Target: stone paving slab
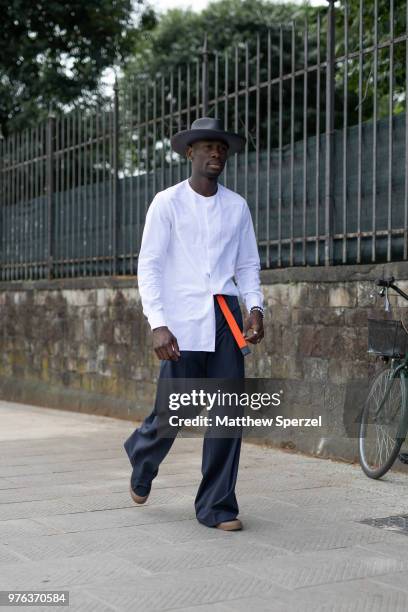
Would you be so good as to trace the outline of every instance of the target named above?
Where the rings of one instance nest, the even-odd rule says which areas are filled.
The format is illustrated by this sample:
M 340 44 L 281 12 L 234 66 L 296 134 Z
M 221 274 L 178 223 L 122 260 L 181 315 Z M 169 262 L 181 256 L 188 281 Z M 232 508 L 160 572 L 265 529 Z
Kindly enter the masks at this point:
M 182 437 L 176 441 L 161 468 L 147 504 L 136 507 L 128 495 L 130 466 L 122 445 L 134 428 L 132 422 L 0 401 L 0 589 L 69 589 L 71 610 L 103 612 L 135 610 L 199 612 L 282 612 L 315 612 L 404 611 L 408 609 L 408 536 L 385 528 L 377 528 L 359 521 L 408 513 L 408 475 L 393 471 L 381 481 L 368 480 L 357 466 L 247 444 L 243 444 L 237 494 L 245 530 L 238 533 L 224 533 L 197 523 L 194 512 L 194 499 L 200 480 L 202 439 Z M 29 610 L 51 610 L 56 608 L 35 606 Z
M 174 544 L 171 548 L 167 547 L 159 557 L 153 549 L 129 547 L 126 551 L 117 546 L 112 552 L 119 557 L 127 559 L 151 575 L 160 574 L 172 574 L 176 566 L 180 572 L 192 569 L 217 566 L 221 568 L 230 564 L 233 558 L 234 563 L 260 561 L 284 555 L 290 553 L 279 548 L 253 541 L 250 546 L 242 546 L 241 542 L 232 540 L 225 542 L 221 548 L 218 539 L 207 541 L 204 548 L 197 547 L 196 543 L 188 542 Z
M 317 550 L 293 556 L 285 556 L 279 560 L 279 566 L 270 560 L 256 561 L 249 563 L 243 562 L 239 563 L 239 569 L 257 577 L 263 578 L 290 590 L 308 587 L 314 585 L 335 583 L 361 578 L 379 576 L 386 574 L 401 572 L 405 569 L 408 570 L 408 560 L 396 559 L 380 553 L 366 550 L 358 546 L 354 546 L 352 559 L 348 548 L 337 548 L 326 550 Z
M 106 530 L 94 530 L 87 532 L 54 533 L 47 537 L 40 538 L 33 536 L 11 536 L 4 539 L 3 547 L 8 549 L 10 553 L 27 561 L 31 560 L 35 561 L 57 559 L 68 557 L 74 557 L 99 552 L 111 552 L 117 549 L 123 552 L 129 549 L 129 542 L 139 539 L 144 542 L 138 549 L 143 555 L 155 548 L 158 542 L 154 535 L 147 533 L 144 526 L 133 526 L 126 528 L 113 528 Z M 0 570 L 2 566 L 0 562 Z
M 10 520 L 6 520 L 0 521 L 0 542 L 7 541 L 9 538 L 22 536 L 27 537 L 33 537 L 51 535 L 55 534 L 56 530 L 50 526 L 40 524 L 34 520 L 28 519 L 14 519 Z
M 191 606 L 197 606 L 234 600 L 244 597 L 263 595 L 269 597 L 272 591 L 280 592 L 280 588 L 273 585 L 268 581 L 250 575 L 235 571 L 235 569 L 225 566 L 222 572 L 219 567 L 209 567 L 194 569 L 179 575 L 176 580 L 172 575 L 160 576 L 143 576 L 143 588 L 134 585 L 119 583 L 101 587 L 93 592 L 106 602 L 114 606 L 119 610 L 137 609 L 144 610 L 169 610 Z
M 305 612 L 353 612 L 357 611 L 372 612 L 382 612 L 386 610 L 392 610 L 398 612 L 406 612 L 408 604 L 408 594 L 398 589 L 391 588 L 371 580 L 363 579 L 331 584 L 327 588 L 321 585 L 293 591 L 279 592 L 279 599 L 275 600 L 272 609 L 277 612 L 292 612 L 298 610 Z M 271 601 L 258 597 L 254 598 L 248 598 L 227 602 L 223 602 L 224 612 L 246 612 L 250 609 L 259 612 L 270 612 Z M 200 612 L 200 608 L 190 608 L 191 612 Z

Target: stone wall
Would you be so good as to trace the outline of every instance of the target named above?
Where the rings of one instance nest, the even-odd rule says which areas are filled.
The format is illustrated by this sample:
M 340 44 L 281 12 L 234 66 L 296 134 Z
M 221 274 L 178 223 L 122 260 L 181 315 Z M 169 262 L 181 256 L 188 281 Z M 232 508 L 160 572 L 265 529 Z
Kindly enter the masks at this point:
M 151 410 L 159 364 L 151 348 L 151 333 L 142 312 L 135 277 L 122 278 L 90 278 L 29 282 L 7 282 L 0 285 L 1 320 L 0 325 L 0 393 L 2 399 L 126 418 L 138 420 Z M 376 277 L 394 274 L 402 288 L 408 291 L 408 262 L 396 264 L 299 268 L 263 271 L 261 275 L 266 304 L 265 339 L 246 359 L 247 377 L 272 378 L 284 391 L 286 413 L 296 416 L 323 414 L 326 427 L 313 435 L 303 429 L 265 435 L 266 442 L 319 455 L 352 459 L 356 457 L 356 442 L 345 425 L 347 409 L 353 411 L 357 404 L 350 406 L 349 396 L 350 384 L 360 381 L 362 389 L 379 363 L 367 355 L 367 316 L 384 317 L 383 300 L 370 298 Z M 394 318 L 403 312 L 403 299 L 390 295 Z

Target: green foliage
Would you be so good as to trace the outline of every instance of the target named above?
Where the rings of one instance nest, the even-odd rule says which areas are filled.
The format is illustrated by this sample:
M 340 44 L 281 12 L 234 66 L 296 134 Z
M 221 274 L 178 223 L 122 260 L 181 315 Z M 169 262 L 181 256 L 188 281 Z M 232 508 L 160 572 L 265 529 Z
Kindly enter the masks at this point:
M 11 129 L 26 127 L 45 115 L 50 107 L 57 109 L 76 101 L 85 105 L 101 96 L 99 83 L 101 74 L 105 68 L 124 61 L 131 54 L 135 44 L 137 31 L 132 19 L 132 0 L 74 0 L 66 1 L 0 0 L 2 23 L 2 34 L 0 38 L 0 125 L 4 134 Z M 143 18 L 150 28 L 156 22 L 150 9 Z
M 255 43 L 257 33 L 265 33 L 269 27 L 277 29 L 280 24 L 288 26 L 293 19 L 302 24 L 306 17 L 313 20 L 317 11 L 306 4 L 302 5 L 290 3 L 279 4 L 263 0 L 220 0 L 211 3 L 199 14 L 189 10 L 173 9 L 161 16 L 154 28 L 137 42 L 133 59 L 127 65 L 126 78 L 135 74 L 139 76 L 147 75 L 151 77 L 158 74 L 166 74 L 170 69 L 195 60 L 201 53 L 205 32 L 208 36 L 208 46 L 210 50 L 221 52 L 238 44 L 248 42 L 252 47 Z
M 256 45 L 257 34 L 261 39 L 260 81 L 267 79 L 266 31 L 271 32 L 272 78 L 278 76 L 279 40 L 279 25 L 283 25 L 284 35 L 282 66 L 284 75 L 290 73 L 292 69 L 290 25 L 295 22 L 295 64 L 298 71 L 304 64 L 303 39 L 302 32 L 307 18 L 309 34 L 308 63 L 315 64 L 317 49 L 316 21 L 319 10 L 321 17 L 321 30 L 320 45 L 322 63 L 326 58 L 327 10 L 325 6 L 319 9 L 291 3 L 280 4 L 259 0 L 221 0 L 211 3 L 200 15 L 190 10 L 171 10 L 159 18 L 156 26 L 136 45 L 134 58 L 128 63 L 124 83 L 128 83 L 132 76 L 150 81 L 161 76 L 167 77 L 172 69 L 177 78 L 177 69 L 190 63 L 193 69 L 196 60 L 201 58 L 204 35 L 208 34 L 209 64 L 209 98 L 213 95 L 213 53 L 218 52 L 222 58 L 229 49 L 230 64 L 229 91 L 234 87 L 234 46 L 241 48 L 248 44 L 250 63 L 250 82 L 254 83 Z M 378 118 L 388 115 L 391 109 L 395 115 L 405 110 L 407 72 L 406 65 L 406 41 L 408 4 L 406 0 L 340 0 L 336 5 L 336 58 L 345 53 L 345 37 L 347 33 L 349 59 L 347 65 L 347 99 L 348 125 L 355 125 L 359 119 L 371 120 L 373 116 L 375 88 Z M 335 73 L 335 128 L 343 126 L 345 65 L 344 61 L 337 61 Z M 311 72 L 308 81 L 308 133 L 314 133 L 316 116 L 316 72 Z M 297 77 L 295 85 L 295 138 L 302 138 L 302 79 Z M 290 80 L 283 83 L 284 112 L 284 134 L 288 135 Z M 321 71 L 321 125 L 324 129 L 325 67 Z M 240 85 L 244 83 L 244 57 L 240 52 L 238 69 Z M 390 36 L 401 37 L 392 47 L 393 59 L 393 75 L 390 74 L 391 58 Z M 277 87 L 272 87 L 271 101 L 274 109 L 278 103 Z M 272 118 L 273 131 L 272 140 L 277 133 L 277 116 L 275 112 Z M 250 101 L 250 125 L 254 124 L 254 111 Z M 378 45 L 382 46 L 375 55 L 374 49 L 376 28 Z M 260 114 L 263 120 L 266 112 L 261 98 Z M 360 45 L 363 50 L 361 66 L 359 53 Z M 233 101 L 228 116 L 233 118 Z M 185 79 L 183 75 L 182 93 L 184 98 Z M 377 77 L 375 82 L 375 57 L 377 61 Z M 165 84 L 166 96 L 169 96 L 169 85 Z M 391 6 L 393 6 L 393 23 L 391 23 Z M 390 83 L 394 91 L 390 97 Z
M 377 114 L 378 118 L 388 115 L 391 101 L 393 114 L 397 114 L 405 110 L 406 85 L 406 43 L 403 39 L 393 45 L 392 53 L 394 65 L 392 79 L 393 94 L 390 100 L 390 75 L 391 57 L 390 38 L 406 37 L 407 25 L 408 5 L 406 0 L 366 0 L 362 3 L 357 0 L 342 0 L 336 10 L 336 57 L 345 53 L 345 15 L 348 23 L 347 33 L 349 54 L 358 54 L 348 60 L 348 89 L 354 101 L 349 110 L 351 122 L 356 123 L 359 101 L 359 81 L 361 77 L 361 112 L 362 120 L 371 120 L 373 116 L 375 85 L 375 57 L 377 57 L 377 77 L 376 81 L 377 97 Z M 337 65 L 336 87 L 341 91 L 345 69 L 344 64 Z M 360 72 L 359 49 L 371 49 L 368 53 L 364 53 Z M 382 46 L 376 55 L 372 49 L 376 41 L 377 33 L 377 44 Z M 393 20 L 391 20 L 391 7 L 393 7 Z
M 216 112 L 212 100 L 219 95 L 218 116 L 227 116 L 230 129 L 237 126 L 240 132 L 247 126 L 250 152 L 258 143 L 261 149 L 266 147 L 268 135 L 268 114 L 266 88 L 262 88 L 258 110 L 255 88 L 257 77 L 257 46 L 259 37 L 259 83 L 268 80 L 268 31 L 270 36 L 271 78 L 277 77 L 279 73 L 280 44 L 282 35 L 282 74 L 290 74 L 293 60 L 296 71 L 304 68 L 304 26 L 307 19 L 309 34 L 308 61 L 312 64 L 316 59 L 316 30 L 317 10 L 309 6 L 290 3 L 279 4 L 261 0 L 218 0 L 198 14 L 190 10 L 172 9 L 160 17 L 155 27 L 138 41 L 134 58 L 128 63 L 121 84 L 122 108 L 130 107 L 134 91 L 133 123 L 138 124 L 136 110 L 139 97 L 137 83 L 141 84 L 140 95 L 143 112 L 150 117 L 164 108 L 166 136 L 188 125 L 187 113 L 182 114 L 180 124 L 177 112 L 180 102 L 183 109 L 188 98 L 192 107 L 191 120 L 195 118 L 195 107 L 201 100 L 201 85 L 197 93 L 197 60 L 201 63 L 204 37 L 207 33 L 208 57 L 208 80 L 209 114 Z M 283 143 L 287 144 L 291 136 L 291 89 L 295 89 L 293 137 L 298 140 L 303 135 L 303 75 L 299 74 L 293 83 L 287 78 L 283 84 L 282 101 L 282 121 Z M 271 88 L 270 123 L 271 146 L 278 146 L 279 130 L 279 87 L 276 82 Z M 314 134 L 316 129 L 316 71 L 308 75 L 308 134 Z M 233 92 L 240 89 L 238 105 L 234 96 L 230 96 L 227 102 L 223 99 L 223 91 Z M 151 87 L 156 82 L 157 106 L 155 112 Z M 143 134 L 142 141 L 153 140 L 153 125 L 149 134 Z M 260 118 L 260 134 L 256 134 L 257 112 Z M 242 91 L 247 85 L 250 90 L 246 101 Z M 216 86 L 216 55 L 218 59 L 218 90 Z M 157 164 L 161 162 L 161 150 L 156 149 Z M 325 83 L 322 78 L 320 87 L 322 101 Z M 161 141 L 163 137 L 159 131 L 156 138 Z M 325 42 L 322 36 L 321 45 L 324 49 Z M 145 96 L 145 87 L 151 90 Z M 167 142 L 166 151 L 170 154 Z M 292 40 L 294 48 L 292 59 Z

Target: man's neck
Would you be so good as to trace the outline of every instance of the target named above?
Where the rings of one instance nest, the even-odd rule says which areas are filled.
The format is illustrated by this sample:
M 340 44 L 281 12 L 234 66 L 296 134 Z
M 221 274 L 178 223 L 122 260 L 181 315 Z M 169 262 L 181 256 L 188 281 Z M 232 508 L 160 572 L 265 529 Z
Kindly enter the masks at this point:
M 192 175 L 188 180 L 191 188 L 199 194 L 206 197 L 210 197 L 216 194 L 218 189 L 218 183 L 217 179 L 212 179 L 205 177 L 196 177 Z

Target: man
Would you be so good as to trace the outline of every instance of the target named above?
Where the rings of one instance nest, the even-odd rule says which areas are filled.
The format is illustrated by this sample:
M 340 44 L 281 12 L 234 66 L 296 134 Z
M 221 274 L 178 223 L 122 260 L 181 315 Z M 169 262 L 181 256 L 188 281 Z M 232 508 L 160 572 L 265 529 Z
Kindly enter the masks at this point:
M 171 140 L 173 150 L 188 157 L 192 164 L 191 177 L 156 194 L 147 213 L 138 264 L 138 284 L 144 312 L 152 329 L 154 351 L 161 362 L 159 378 L 244 378 L 244 357 L 228 325 L 215 296 L 223 295 L 248 343 L 259 343 L 263 337 L 263 299 L 259 279 L 260 262 L 249 208 L 244 198 L 217 182 L 228 157 L 242 150 L 246 139 L 222 129 L 220 120 L 204 117 L 193 122 L 191 129 L 178 132 Z M 235 492 L 241 443 L 241 436 L 233 438 L 203 437 L 202 479 L 195 501 L 196 517 L 201 524 L 230 531 L 242 529 Z M 140 505 L 146 501 L 160 464 L 170 449 L 175 438 L 158 436 L 158 395 L 154 410 L 126 441 L 124 446 L 133 468 L 130 486 L 131 498 Z M 242 296 L 249 314 L 243 326 L 237 294 Z

